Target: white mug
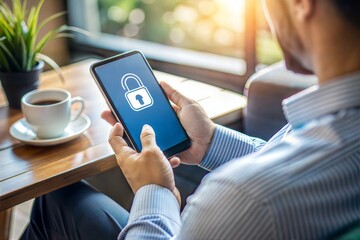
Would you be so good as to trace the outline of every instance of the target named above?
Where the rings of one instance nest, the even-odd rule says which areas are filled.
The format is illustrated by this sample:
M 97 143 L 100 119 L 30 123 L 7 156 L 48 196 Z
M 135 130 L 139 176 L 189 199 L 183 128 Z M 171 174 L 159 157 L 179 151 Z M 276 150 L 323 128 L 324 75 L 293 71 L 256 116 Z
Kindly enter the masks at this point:
M 45 90 L 35 90 L 28 93 L 23 96 L 21 102 L 22 111 L 31 129 L 36 133 L 39 138 L 49 139 L 58 137 L 63 134 L 65 129 L 71 121 L 74 121 L 79 118 L 83 111 L 85 106 L 84 101 L 81 97 L 77 97 L 71 98 L 71 94 L 67 91 L 62 89 L 47 89 Z M 71 118 L 71 106 L 75 103 L 80 103 L 80 107 L 75 113 L 73 118 Z

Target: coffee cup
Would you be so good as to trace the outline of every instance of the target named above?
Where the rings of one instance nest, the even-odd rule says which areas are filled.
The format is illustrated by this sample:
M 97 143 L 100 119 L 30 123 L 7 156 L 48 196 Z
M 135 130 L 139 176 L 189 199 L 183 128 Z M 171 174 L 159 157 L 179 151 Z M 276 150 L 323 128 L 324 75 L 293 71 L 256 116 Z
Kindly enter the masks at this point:
M 80 97 L 74 97 L 73 99 L 68 91 L 61 89 L 48 89 L 46 90 L 35 90 L 28 93 L 23 96 L 21 102 L 22 111 L 26 120 L 31 128 L 39 138 L 48 139 L 59 137 L 63 134 L 65 129 L 71 121 L 74 121 L 80 117 L 84 110 L 85 105 L 84 100 Z M 78 110 L 72 114 L 72 105 L 79 102 L 80 106 Z

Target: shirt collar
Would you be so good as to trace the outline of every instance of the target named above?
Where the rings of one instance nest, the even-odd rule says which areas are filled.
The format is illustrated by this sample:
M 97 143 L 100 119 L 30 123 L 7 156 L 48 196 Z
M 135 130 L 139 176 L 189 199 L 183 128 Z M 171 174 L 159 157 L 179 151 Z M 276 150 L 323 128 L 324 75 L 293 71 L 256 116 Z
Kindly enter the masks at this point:
M 337 78 L 328 83 L 311 87 L 283 101 L 283 108 L 286 118 L 293 128 L 297 128 L 312 120 L 327 114 L 338 112 L 339 110 L 356 107 L 360 106 L 360 72 L 355 73 Z

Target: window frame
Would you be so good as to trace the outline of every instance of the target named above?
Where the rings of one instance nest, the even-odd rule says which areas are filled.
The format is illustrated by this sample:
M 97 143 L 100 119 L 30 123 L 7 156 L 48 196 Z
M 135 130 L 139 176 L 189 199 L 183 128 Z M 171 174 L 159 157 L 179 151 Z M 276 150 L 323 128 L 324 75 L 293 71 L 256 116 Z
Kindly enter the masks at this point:
M 95 54 L 103 57 L 107 57 L 134 49 L 140 49 L 145 55 L 154 69 L 184 77 L 201 81 L 237 92 L 242 92 L 244 88 L 246 80 L 254 73 L 257 64 L 256 55 L 256 2 L 252 0 L 245 0 L 245 18 L 240 20 L 245 22 L 244 45 L 244 59 L 239 59 L 205 53 L 200 53 L 195 51 L 163 45 L 161 44 L 118 36 L 114 37 L 109 37 L 110 34 L 102 33 L 100 38 L 89 39 L 88 37 L 77 34 L 75 39 L 71 41 L 71 49 L 79 52 Z M 80 0 L 74 1 L 68 0 L 67 4 L 68 8 L 69 25 L 80 27 L 91 32 L 100 32 L 100 26 L 94 21 L 98 16 L 89 15 L 95 11 L 79 11 L 76 9 L 90 9 L 96 6 L 98 0 Z M 221 66 L 211 65 L 215 62 L 222 63 L 225 70 L 221 70 Z M 205 65 L 201 65 L 201 56 L 204 61 L 210 60 Z M 169 52 L 174 53 L 173 55 L 169 54 L 163 54 Z M 155 47 L 159 51 L 152 51 Z M 187 60 L 185 56 L 191 56 Z M 124 44 L 114 43 L 116 41 Z M 197 58 L 199 61 L 192 61 Z

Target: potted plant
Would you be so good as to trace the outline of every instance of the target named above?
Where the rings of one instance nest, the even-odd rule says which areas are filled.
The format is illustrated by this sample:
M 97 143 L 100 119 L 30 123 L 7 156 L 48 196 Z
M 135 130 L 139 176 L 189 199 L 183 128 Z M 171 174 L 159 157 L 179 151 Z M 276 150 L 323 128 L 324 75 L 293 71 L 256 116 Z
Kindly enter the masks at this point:
M 39 84 L 39 76 L 44 66 L 44 62 L 50 65 L 59 73 L 62 80 L 64 80 L 61 74 L 58 65 L 49 57 L 40 53 L 48 41 L 58 37 L 68 37 L 72 36 L 69 31 L 81 32 L 86 34 L 86 32 L 78 28 L 65 25 L 60 26 L 47 33 L 41 38 L 39 38 L 39 32 L 49 22 L 65 14 L 64 12 L 57 13 L 51 16 L 39 23 L 39 14 L 44 0 L 40 0 L 37 6 L 30 7 L 30 11 L 26 11 L 26 1 L 16 0 L 12 0 L 12 9 L 7 4 L 0 0 L 0 80 L 8 101 L 9 107 L 20 108 L 21 97 L 26 93 L 37 88 Z

